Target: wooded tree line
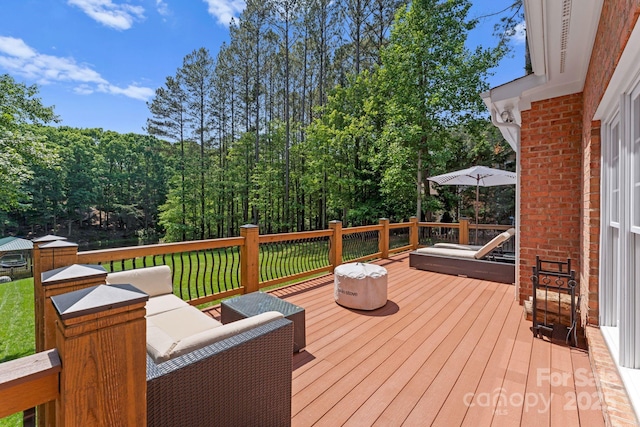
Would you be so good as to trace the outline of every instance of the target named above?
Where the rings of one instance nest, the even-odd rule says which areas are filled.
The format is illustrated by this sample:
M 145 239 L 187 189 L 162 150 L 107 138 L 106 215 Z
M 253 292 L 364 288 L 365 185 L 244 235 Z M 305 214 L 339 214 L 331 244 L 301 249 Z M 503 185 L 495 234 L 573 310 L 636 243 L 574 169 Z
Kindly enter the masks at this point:
M 263 233 L 326 228 L 329 220 L 340 219 L 347 225 L 368 224 L 386 216 L 398 222 L 415 214 L 428 218 L 438 211 L 448 211 L 457 216 L 460 197 L 453 188 L 442 187 L 437 197 L 430 194 L 425 177 L 474 164 L 512 167 L 513 153 L 487 118 L 478 93 L 487 89 L 486 74 L 506 52 L 506 44 L 471 51 L 464 46 L 468 33 L 477 23 L 468 18 L 469 0 L 417 0 L 407 6 L 397 0 L 287 0 L 249 1 L 243 14 L 230 25 L 230 41 L 214 56 L 204 47 L 189 53 L 149 103 L 148 135 L 121 134 L 93 129 L 54 128 L 29 124 L 51 122 L 55 115 L 17 120 L 24 135 L 30 135 L 56 153 L 31 165 L 11 208 L 2 213 L 7 223 L 19 212 L 23 222 L 44 224 L 61 220 L 81 223 L 91 218 L 99 225 L 160 231 L 169 240 L 186 240 L 237 235 L 240 224 L 259 224 Z M 487 221 L 503 221 L 514 213 L 512 204 L 485 204 L 484 214 Z M 493 189 L 494 199 L 509 198 L 509 188 Z
M 12 189 L 11 194 L 0 194 L 0 221 L 2 236 L 8 229 L 21 235 L 50 233 L 69 234 L 81 227 L 102 230 L 117 230 L 120 236 L 152 238 L 156 235 L 160 205 L 165 201 L 171 169 L 168 163 L 172 157 L 170 144 L 149 135 L 124 134 L 98 129 L 81 129 L 35 125 L 23 125 L 10 132 L 5 130 L 0 137 L 0 146 L 14 145 L 17 137 L 21 139 L 24 157 L 13 156 L 0 164 L 0 170 L 7 171 L 4 165 L 11 165 L 12 171 L 2 175 L 12 182 L 3 189 Z

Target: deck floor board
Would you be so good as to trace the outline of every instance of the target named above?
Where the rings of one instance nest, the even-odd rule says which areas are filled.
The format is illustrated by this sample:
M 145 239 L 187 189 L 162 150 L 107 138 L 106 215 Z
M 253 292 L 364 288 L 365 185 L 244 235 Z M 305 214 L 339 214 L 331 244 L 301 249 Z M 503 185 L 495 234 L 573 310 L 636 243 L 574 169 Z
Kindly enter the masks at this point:
M 459 426 L 577 426 L 600 427 L 605 425 L 587 351 L 533 337 L 530 321 L 524 319 L 522 307 L 517 304 L 513 285 L 444 275 L 409 268 L 408 254 L 401 254 L 376 263 L 388 269 L 388 303 L 383 308 L 369 312 L 340 307 L 333 299 L 333 275 L 323 276 L 270 292 L 275 295 L 305 308 L 307 348 L 293 356 L 292 426 Z M 216 308 L 210 314 L 217 317 Z

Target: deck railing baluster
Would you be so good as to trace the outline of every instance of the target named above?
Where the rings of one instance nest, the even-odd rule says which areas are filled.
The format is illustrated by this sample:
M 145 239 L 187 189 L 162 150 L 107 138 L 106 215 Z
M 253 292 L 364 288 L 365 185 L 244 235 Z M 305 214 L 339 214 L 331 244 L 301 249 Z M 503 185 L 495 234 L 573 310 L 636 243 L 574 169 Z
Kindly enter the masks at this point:
M 221 288 L 220 282 L 224 284 L 224 291 L 228 290 L 226 277 L 227 278 L 228 253 L 229 249 L 231 248 L 224 248 L 224 262 L 223 264 L 221 259 L 219 260 L 223 268 L 223 272 L 221 276 L 220 271 L 219 269 L 218 278 L 218 286 L 219 290 L 223 290 Z M 221 256 L 220 252 L 219 251 L 218 254 L 220 258 Z M 232 282 L 231 284 L 232 288 L 234 285 Z

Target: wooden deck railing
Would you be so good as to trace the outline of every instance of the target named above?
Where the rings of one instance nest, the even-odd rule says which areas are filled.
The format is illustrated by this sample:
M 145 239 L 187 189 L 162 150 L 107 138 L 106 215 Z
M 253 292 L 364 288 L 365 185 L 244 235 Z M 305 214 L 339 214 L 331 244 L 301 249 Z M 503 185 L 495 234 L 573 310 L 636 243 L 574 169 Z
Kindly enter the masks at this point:
M 490 240 L 496 233 L 508 229 L 507 225 L 479 225 L 477 229 L 466 220 L 455 223 L 419 222 L 413 217 L 409 222 L 390 223 L 388 219 L 381 219 L 378 225 L 342 228 L 340 221 L 333 221 L 328 230 L 266 235 L 259 235 L 258 227 L 250 225 L 241 227 L 240 237 L 77 252 L 75 264 L 100 264 L 109 272 L 158 265 L 167 265 L 171 267 L 174 277 L 174 294 L 194 305 L 200 305 L 231 296 L 254 291 L 330 271 L 343 262 L 363 262 L 378 258 L 386 258 L 390 255 L 443 241 L 467 244 L 478 234 L 480 245 Z
M 40 345 L 51 346 L 45 337 L 53 330 L 55 347 L 41 351 L 36 354 L 0 364 L 0 418 L 22 411 L 30 414 L 24 425 L 34 425 L 31 408 L 38 406 L 38 426 L 77 426 L 146 425 L 146 348 L 145 341 L 146 331 L 145 306 L 148 296 L 140 292 L 124 292 L 120 289 L 104 286 L 99 299 L 81 290 L 88 281 L 86 276 L 74 277 L 70 269 L 64 279 L 57 280 L 54 286 L 64 289 L 79 289 L 79 292 L 69 292 L 47 296 L 41 304 L 46 314 L 51 307 L 56 316 L 52 319 L 42 313 L 35 316 L 43 316 L 41 335 Z
M 50 300 L 60 295 L 103 283 L 108 272 L 163 264 L 171 266 L 174 276 L 174 293 L 192 304 L 202 304 L 233 295 L 257 291 L 262 288 L 300 279 L 307 276 L 329 272 L 344 262 L 367 261 L 441 241 L 469 242 L 470 228 L 467 220 L 451 224 L 420 222 L 413 218 L 408 222 L 391 224 L 388 219 L 381 219 L 378 225 L 344 228 L 339 221 L 332 221 L 328 230 L 271 235 L 259 235 L 258 226 L 248 225 L 241 227 L 240 237 L 78 252 L 76 244 L 58 241 L 41 241 L 35 244 L 33 253 L 36 339 L 36 355 L 0 364 L 0 418 L 39 405 L 39 425 L 53 425 L 62 418 L 65 425 L 83 425 L 96 415 L 75 412 L 96 410 L 89 405 L 83 409 L 78 402 L 95 398 L 104 410 L 118 400 L 124 405 L 134 405 L 119 413 L 104 413 L 110 422 L 140 422 L 147 414 L 139 415 L 146 408 L 112 395 L 127 390 L 139 396 L 145 394 L 132 383 L 131 377 L 145 371 L 122 352 L 111 349 L 95 349 L 86 335 L 88 331 L 108 343 L 120 342 L 109 335 L 115 326 L 131 329 L 138 340 L 126 340 L 131 352 L 144 351 L 144 346 L 137 346 L 136 341 L 144 342 L 144 309 L 140 302 L 133 302 L 132 309 L 106 308 L 105 313 L 85 315 L 84 320 L 62 319 Z M 115 363 L 113 357 L 102 360 L 94 358 L 90 370 L 80 362 L 88 354 L 110 354 L 115 353 L 123 357 L 124 369 Z M 120 380 L 100 387 L 95 384 L 96 372 L 102 377 L 105 369 L 115 369 Z M 481 225 L 471 231 L 475 234 L 488 231 L 481 239 L 486 240 L 510 226 L 494 225 Z M 51 277 L 43 282 L 41 273 L 64 270 L 63 278 Z M 78 271 L 79 265 L 94 265 L 90 274 Z M 78 386 L 94 390 L 86 396 L 78 396 Z M 139 378 L 136 384 L 143 384 L 144 380 Z
M 53 349 L 0 364 L 0 404 L 0 419 L 18 412 L 24 411 L 39 405 L 59 399 L 59 374 L 61 370 L 61 364 L 57 350 Z

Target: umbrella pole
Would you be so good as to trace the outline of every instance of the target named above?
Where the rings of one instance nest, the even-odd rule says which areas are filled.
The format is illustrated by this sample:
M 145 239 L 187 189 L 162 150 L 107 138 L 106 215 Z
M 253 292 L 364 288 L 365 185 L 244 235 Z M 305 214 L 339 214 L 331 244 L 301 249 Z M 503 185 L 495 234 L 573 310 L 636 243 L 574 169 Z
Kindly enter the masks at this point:
M 478 242 L 478 221 L 479 201 L 479 178 L 477 179 L 476 192 L 475 213 L 475 243 L 477 246 Z

